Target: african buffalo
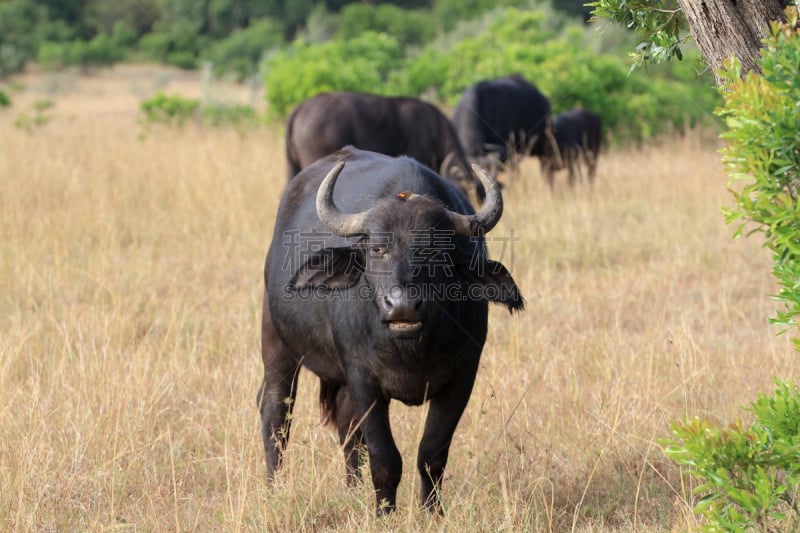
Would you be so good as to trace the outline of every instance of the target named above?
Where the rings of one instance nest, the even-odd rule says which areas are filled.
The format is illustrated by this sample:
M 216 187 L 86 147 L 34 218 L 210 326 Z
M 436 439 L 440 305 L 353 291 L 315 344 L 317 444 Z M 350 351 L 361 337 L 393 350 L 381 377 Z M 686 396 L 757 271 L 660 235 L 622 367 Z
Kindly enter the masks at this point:
M 496 157 L 503 164 L 511 160 L 514 155 L 541 155 L 550 139 L 549 130 L 551 107 L 549 100 L 532 84 L 520 75 L 515 74 L 507 77 L 480 82 L 466 89 L 463 93 L 454 111 L 453 122 L 460 141 L 468 158 L 487 166 L 486 161 Z
M 554 172 L 566 167 L 568 171 L 568 182 L 570 186 L 574 185 L 576 174 L 582 174 L 581 163 L 585 164 L 590 184 L 594 182 L 597 160 L 602 142 L 602 126 L 601 119 L 594 113 L 586 109 L 576 108 L 561 113 L 553 117 L 552 128 L 559 154 L 555 155 L 549 146 L 541 158 L 542 171 L 549 185 L 554 186 Z
M 467 196 L 473 187 L 479 199 L 483 197 L 483 191 L 471 170 L 450 120 L 434 105 L 410 97 L 386 97 L 367 93 L 336 92 L 319 94 L 299 104 L 290 115 L 286 127 L 286 152 L 289 179 L 315 161 L 347 145 L 392 156 L 407 155 L 426 165 L 457 185 Z
M 452 436 L 471 393 L 487 331 L 488 301 L 504 305 L 512 312 L 524 308 L 519 289 L 504 265 L 488 259 L 483 234 L 493 228 L 501 217 L 503 205 L 499 185 L 480 169 L 476 170 L 488 194 L 477 215 L 461 191 L 415 160 L 407 157 L 394 158 L 348 147 L 309 166 L 288 182 L 279 207 L 272 242 L 266 259 L 262 333 L 263 382 L 258 395 L 268 480 L 273 480 L 288 441 L 299 368 L 304 366 L 320 378 L 320 401 L 324 419 L 335 424 L 343 447 L 349 483 L 360 478 L 359 448 L 366 446 L 379 515 L 394 510 L 403 463 L 391 433 L 388 414 L 390 399 L 413 405 L 431 402 L 417 457 L 422 504 L 430 510 L 440 510 L 439 494 Z

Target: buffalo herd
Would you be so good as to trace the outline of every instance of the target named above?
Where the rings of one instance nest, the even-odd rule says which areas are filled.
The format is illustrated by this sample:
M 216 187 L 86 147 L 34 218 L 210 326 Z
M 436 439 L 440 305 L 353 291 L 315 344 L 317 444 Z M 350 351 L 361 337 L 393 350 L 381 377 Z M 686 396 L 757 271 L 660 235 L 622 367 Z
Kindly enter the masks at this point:
M 264 374 L 258 397 L 268 482 L 275 478 L 288 442 L 300 367 L 317 375 L 323 419 L 337 427 L 349 484 L 359 481 L 362 457 L 367 456 L 379 514 L 394 511 L 403 462 L 390 429 L 389 406 L 392 399 L 411 405 L 430 404 L 417 454 L 421 506 L 440 513 L 440 492 L 452 437 L 470 396 L 487 334 L 488 303 L 500 304 L 513 313 L 524 308 L 523 296 L 506 266 L 489 258 L 484 236 L 498 223 L 503 211 L 502 192 L 495 174 L 480 166 L 492 160 L 504 164 L 516 154 L 539 156 L 549 184 L 555 171 L 566 167 L 571 185 L 582 160 L 592 181 L 600 143 L 600 121 L 591 111 L 575 110 L 552 116 L 549 100 L 522 76 L 513 76 L 479 83 L 465 91 L 451 121 L 433 105 L 411 98 L 393 98 L 357 93 L 323 93 L 300 104 L 289 117 L 286 129 L 288 177 L 280 202 L 264 270 L 265 285 L 261 331 Z

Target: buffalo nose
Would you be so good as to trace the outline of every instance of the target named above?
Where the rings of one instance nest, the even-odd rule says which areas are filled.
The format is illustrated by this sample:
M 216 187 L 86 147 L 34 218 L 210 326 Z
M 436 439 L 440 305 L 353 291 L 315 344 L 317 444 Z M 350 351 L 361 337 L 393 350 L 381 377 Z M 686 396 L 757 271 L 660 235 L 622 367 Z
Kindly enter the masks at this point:
M 408 292 L 396 287 L 383 296 L 382 301 L 383 309 L 386 314 L 386 318 L 391 321 L 399 320 L 416 321 L 420 319 L 419 313 L 419 309 L 422 303 L 420 299 L 408 294 Z

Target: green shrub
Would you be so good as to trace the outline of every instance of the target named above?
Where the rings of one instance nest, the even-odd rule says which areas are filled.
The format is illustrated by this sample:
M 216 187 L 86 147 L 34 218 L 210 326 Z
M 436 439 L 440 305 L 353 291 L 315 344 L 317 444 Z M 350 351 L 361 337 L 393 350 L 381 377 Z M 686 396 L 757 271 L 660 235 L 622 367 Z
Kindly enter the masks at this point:
M 265 52 L 279 46 L 283 41 L 282 26 L 271 18 L 263 18 L 247 28 L 235 32 L 225 39 L 215 44 L 206 57 L 213 62 L 215 73 L 220 74 L 231 72 L 236 74 L 238 80 L 242 81 L 258 71 L 259 64 Z
M 15 127 L 31 132 L 36 128 L 42 126 L 50 121 L 52 117 L 46 112 L 54 107 L 54 102 L 50 100 L 36 100 L 29 108 L 19 113 L 14 123 Z
M 386 85 L 390 72 L 402 68 L 404 60 L 403 48 L 397 39 L 385 34 L 368 32 L 350 40 L 337 40 L 317 45 L 309 45 L 298 41 L 288 50 L 278 54 L 267 62 L 265 80 L 268 101 L 272 113 L 283 115 L 300 102 L 318 93 L 328 91 L 362 91 L 386 94 L 396 89 Z
M 202 35 L 194 22 L 178 20 L 168 25 L 162 21 L 156 24 L 152 32 L 144 35 L 139 41 L 140 51 L 149 59 L 168 63 L 180 68 L 189 69 L 197 68 L 200 50 L 204 49 L 208 43 L 208 38 Z
M 140 107 L 145 114 L 147 121 L 155 123 L 178 124 L 183 124 L 187 120 L 196 116 L 200 107 L 200 102 L 196 99 L 191 99 L 173 95 L 172 96 L 162 93 L 158 93 L 152 98 L 141 102 Z
M 260 119 L 252 106 L 215 103 L 201 106 L 200 100 L 159 93 L 152 98 L 141 102 L 140 107 L 144 113 L 146 122 L 181 126 L 189 120 L 194 120 L 210 126 L 230 125 L 239 127 L 256 125 Z
M 6 0 L 0 2 L 0 77 L 21 70 L 27 61 L 35 56 L 37 48 L 36 31 L 37 24 L 45 18 L 43 10 L 27 0 Z
M 168 64 L 186 70 L 195 70 L 198 66 L 198 60 L 194 53 L 190 51 L 181 50 L 177 50 L 168 53 L 163 60 Z
M 0 107 L 10 107 L 11 105 L 11 100 L 7 93 L 2 90 L 0 90 Z
M 124 56 L 122 48 L 117 45 L 112 37 L 105 33 L 100 33 L 89 41 L 77 40 L 66 42 L 54 42 L 48 41 L 41 44 L 37 54 L 37 60 L 44 67 L 50 69 L 56 69 L 72 65 L 78 65 L 83 67 L 108 66 L 122 60 Z
M 128 23 L 122 20 L 116 20 L 113 26 L 111 36 L 114 44 L 119 47 L 126 49 L 131 47 L 138 41 L 139 35 L 137 31 Z
M 745 80 L 740 80 L 740 66 L 734 63 L 724 76 L 727 81 L 724 106 L 719 112 L 729 129 L 722 135 L 728 142 L 722 154 L 733 180 L 742 187 L 732 190 L 737 207 L 726 211 L 727 221 L 740 221 L 739 234 L 745 230 L 762 233 L 767 247 L 773 252 L 775 261 L 774 273 L 781 288 L 776 300 L 783 303 L 784 308 L 773 321 L 788 328 L 797 326 L 796 318 L 800 313 L 800 211 L 798 207 L 798 193 L 800 189 L 800 117 L 797 104 L 800 100 L 800 39 L 797 28 L 797 12 L 792 10 L 788 24 L 773 27 L 760 61 L 762 75 L 748 74 Z
M 69 25 L 63 20 L 46 20 L 39 23 L 34 30 L 35 34 L 35 40 L 37 43 L 48 42 L 56 42 L 60 43 L 67 42 L 74 40 L 78 37 L 76 28 Z
M 800 481 L 800 389 L 780 381 L 774 395 L 761 395 L 748 407 L 755 420 L 751 425 L 744 425 L 741 420 L 723 427 L 708 421 L 694 418 L 670 424 L 674 439 L 662 441 L 666 455 L 679 464 L 689 467 L 689 472 L 702 483 L 693 489 L 696 496 L 695 512 L 704 516 L 708 523 L 704 529 L 708 531 L 796 531 L 800 525 L 800 511 L 797 500 Z
M 731 174 L 731 188 L 737 207 L 725 211 L 727 222 L 739 222 L 737 234 L 758 232 L 763 234 L 766 246 L 772 251 L 775 263 L 773 271 L 781 288 L 776 298 L 784 307 L 772 321 L 786 328 L 796 328 L 800 305 L 800 215 L 798 211 L 798 189 L 800 185 L 800 123 L 796 105 L 800 98 L 800 35 L 796 8 L 787 11 L 787 24 L 773 26 L 760 60 L 761 75 L 751 73 L 741 80 L 741 65 L 733 60 L 721 75 L 725 82 L 724 105 L 719 111 L 729 129 L 721 135 L 729 142 L 723 151 L 725 163 Z M 694 510 L 705 517 L 709 531 L 797 531 L 800 527 L 800 392 L 796 386 L 780 381 L 774 395 L 761 395 L 749 408 L 755 419 L 748 427 L 739 422 L 725 427 L 697 419 L 672 424 L 673 440 L 665 441 L 665 453 L 702 481 L 693 493 L 700 496 Z
M 529 0 L 436 0 L 433 7 L 435 20 L 446 30 L 450 30 L 454 28 L 457 22 L 461 20 L 468 20 L 480 17 L 484 13 L 493 9 L 504 7 L 520 7 L 529 3 Z
M 612 132 L 615 139 L 624 140 L 646 139 L 664 131 L 703 121 L 719 101 L 719 95 L 710 88 L 711 80 L 680 79 L 667 70 L 664 75 L 647 79 L 642 76 L 629 76 L 625 62 L 621 57 L 594 52 L 583 44 L 586 30 L 581 26 L 568 25 L 560 31 L 543 12 L 509 10 L 499 13 L 486 30 L 474 37 L 465 39 L 454 45 L 450 51 L 441 52 L 431 45 L 410 61 L 407 68 L 394 76 L 394 84 L 409 94 L 418 94 L 429 89 L 434 90 L 439 98 L 452 106 L 456 103 L 464 89 L 481 80 L 497 78 L 516 72 L 526 77 L 550 98 L 555 113 L 577 106 L 593 109 L 601 116 L 605 129 Z M 687 92 L 693 96 L 692 100 L 687 99 Z
M 83 66 L 107 66 L 122 60 L 124 55 L 121 49 L 116 43 L 112 37 L 105 33 L 101 32 L 89 41 L 77 41 L 72 44 L 77 48 L 73 52 L 72 60 Z
M 341 39 L 353 39 L 368 31 L 372 31 L 391 35 L 404 45 L 417 45 L 426 43 L 434 37 L 436 32 L 436 23 L 427 10 L 408 10 L 389 4 L 381 4 L 377 5 L 354 3 L 344 7 L 339 16 L 339 24 L 336 36 Z
M 642 73 L 630 77 L 624 56 L 594 51 L 587 43 L 593 30 L 546 9 L 521 11 L 516 9 L 494 10 L 464 38 L 454 42 L 447 36 L 438 39 L 407 58 L 404 43 L 391 33 L 391 23 L 404 12 L 395 6 L 351 4 L 340 14 L 339 39 L 316 45 L 298 41 L 289 49 L 277 54 L 266 63 L 265 83 L 271 112 L 281 115 L 306 98 L 323 91 L 361 91 L 381 94 L 432 95 L 452 107 L 466 88 L 480 81 L 520 73 L 535 84 L 551 100 L 555 113 L 574 107 L 586 107 L 598 113 L 612 138 L 621 141 L 640 140 L 702 122 L 712 122 L 707 118 L 721 100 L 708 77 L 697 79 L 693 67 L 667 65 L 655 76 L 646 79 Z M 465 9 L 472 5 L 477 13 L 483 11 L 483 3 L 463 4 Z M 380 33 L 370 31 L 358 33 L 366 28 L 381 29 Z M 380 19 L 380 13 L 393 13 L 385 20 Z M 461 25 L 455 33 L 463 35 Z

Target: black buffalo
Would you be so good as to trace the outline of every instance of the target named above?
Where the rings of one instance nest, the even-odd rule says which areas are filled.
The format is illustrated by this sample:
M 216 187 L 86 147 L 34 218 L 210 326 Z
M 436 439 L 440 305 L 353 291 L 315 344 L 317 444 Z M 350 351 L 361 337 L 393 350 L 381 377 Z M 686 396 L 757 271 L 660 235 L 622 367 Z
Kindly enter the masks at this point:
M 586 165 L 589 183 L 593 183 L 596 171 L 597 161 L 602 142 L 602 123 L 600 117 L 587 109 L 575 108 L 561 113 L 553 117 L 552 124 L 553 133 L 558 151 L 557 155 L 551 147 L 547 148 L 541 159 L 543 173 L 551 188 L 554 184 L 554 172 L 564 168 L 568 169 L 568 182 L 570 186 L 574 185 L 576 175 L 582 175 L 581 164 Z
M 348 147 L 313 164 L 289 181 L 280 203 L 272 243 L 266 259 L 262 335 L 264 379 L 258 395 L 268 479 L 273 479 L 288 440 L 299 367 L 306 367 L 319 377 L 322 416 L 336 425 L 343 446 L 349 482 L 359 479 L 359 449 L 365 444 L 380 514 L 394 509 L 403 463 L 390 431 L 388 411 L 392 398 L 414 406 L 430 400 L 430 408 L 418 452 L 417 467 L 421 480 L 421 502 L 430 510 L 439 510 L 439 493 L 452 436 L 470 395 L 487 333 L 488 301 L 504 305 L 511 311 L 523 309 L 523 301 L 509 271 L 500 263 L 487 259 L 483 233 L 492 229 L 502 214 L 502 198 L 498 184 L 478 169 L 488 197 L 477 215 L 459 189 L 410 157 L 393 158 Z
M 535 86 L 518 74 L 507 77 L 479 82 L 464 91 L 454 111 L 453 120 L 459 139 L 468 158 L 487 166 L 487 161 L 497 157 L 502 164 L 511 161 L 514 155 L 541 155 L 550 139 L 549 125 L 551 110 L 550 102 Z
M 468 195 L 473 187 L 480 199 L 484 194 L 470 168 L 451 121 L 434 105 L 410 97 L 386 97 L 364 93 L 336 92 L 319 94 L 299 104 L 288 118 L 286 129 L 286 152 L 289 179 L 315 161 L 347 145 L 392 156 L 407 155 L 426 165 L 457 185 Z

